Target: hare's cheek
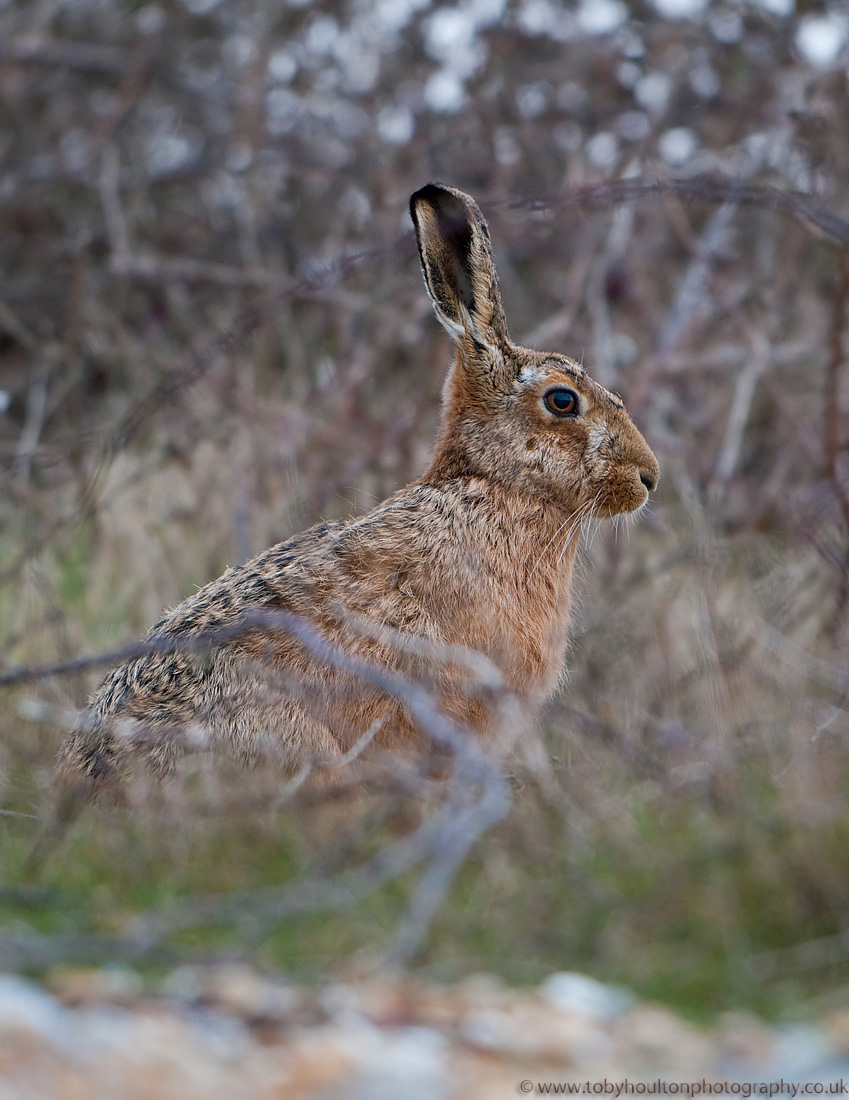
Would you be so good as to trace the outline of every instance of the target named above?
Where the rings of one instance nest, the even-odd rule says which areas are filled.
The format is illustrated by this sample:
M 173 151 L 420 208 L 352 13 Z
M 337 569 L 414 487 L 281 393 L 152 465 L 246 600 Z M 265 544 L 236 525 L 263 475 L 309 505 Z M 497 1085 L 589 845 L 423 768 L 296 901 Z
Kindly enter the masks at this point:
M 602 476 L 607 470 L 609 466 L 608 457 L 607 436 L 605 431 L 599 426 L 591 425 L 587 431 L 583 451 L 584 462 L 587 469 L 590 473 Z
M 610 474 L 610 463 L 601 446 L 603 439 L 591 431 L 583 451 L 583 464 L 590 482 L 598 483 L 606 481 Z

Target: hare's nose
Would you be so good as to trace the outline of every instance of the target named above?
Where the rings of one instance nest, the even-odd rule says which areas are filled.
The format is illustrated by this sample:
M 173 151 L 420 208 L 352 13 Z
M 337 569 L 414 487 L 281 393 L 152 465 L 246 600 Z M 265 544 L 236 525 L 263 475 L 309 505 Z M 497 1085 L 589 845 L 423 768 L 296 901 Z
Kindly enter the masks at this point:
M 656 488 L 657 482 L 657 478 L 653 474 L 645 472 L 640 472 L 640 480 L 647 490 L 651 493 Z

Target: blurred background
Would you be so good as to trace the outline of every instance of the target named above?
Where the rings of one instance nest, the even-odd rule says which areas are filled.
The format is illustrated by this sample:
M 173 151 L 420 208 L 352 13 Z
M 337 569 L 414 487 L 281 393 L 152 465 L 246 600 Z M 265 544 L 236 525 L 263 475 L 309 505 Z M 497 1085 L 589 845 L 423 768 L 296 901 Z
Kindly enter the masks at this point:
M 773 1017 L 849 1001 L 849 367 L 845 365 L 849 316 L 849 16 L 844 5 L 798 0 L 168 0 L 0 0 L 0 672 L 70 661 L 133 640 L 172 605 L 232 564 L 319 520 L 360 513 L 424 469 L 438 419 L 441 383 L 452 352 L 424 293 L 406 208 L 410 193 L 432 178 L 472 191 L 489 219 L 512 339 L 572 355 L 623 399 L 660 459 L 663 475 L 649 511 L 629 526 L 599 525 L 585 548 L 568 684 L 507 764 L 514 806 L 472 849 L 410 966 L 440 981 L 484 970 L 521 984 L 565 968 L 618 982 L 700 1018 L 740 1005 Z M 103 669 L 5 686 L 0 709 L 1 965 L 28 970 L 122 957 L 116 943 L 139 913 L 187 896 L 267 889 L 353 865 L 398 828 L 380 813 L 351 830 L 277 797 L 273 777 L 193 774 L 128 808 L 96 806 L 73 827 L 58 856 L 33 875 L 25 860 L 50 805 L 54 754 Z M 293 914 L 267 925 L 231 919 L 174 934 L 133 959 L 141 967 L 224 953 L 311 980 L 370 957 L 396 924 L 414 884 L 404 875 L 339 912 Z

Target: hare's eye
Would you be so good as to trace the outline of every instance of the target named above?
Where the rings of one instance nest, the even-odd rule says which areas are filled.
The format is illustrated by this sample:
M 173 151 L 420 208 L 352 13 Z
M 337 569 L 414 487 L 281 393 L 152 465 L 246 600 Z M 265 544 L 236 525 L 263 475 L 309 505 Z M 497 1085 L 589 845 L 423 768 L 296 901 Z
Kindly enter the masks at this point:
M 549 411 L 559 416 L 573 416 L 577 414 L 579 406 L 577 394 L 572 390 L 558 387 L 548 390 L 545 394 L 543 400 L 546 407 Z

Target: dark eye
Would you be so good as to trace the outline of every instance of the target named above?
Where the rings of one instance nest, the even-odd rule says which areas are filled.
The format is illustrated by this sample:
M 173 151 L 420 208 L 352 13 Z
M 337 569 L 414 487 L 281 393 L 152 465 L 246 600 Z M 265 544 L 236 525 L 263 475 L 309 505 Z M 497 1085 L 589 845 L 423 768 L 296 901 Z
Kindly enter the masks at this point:
M 572 416 L 577 414 L 579 406 L 577 394 L 573 390 L 557 387 L 546 392 L 543 399 L 547 409 L 558 416 Z

